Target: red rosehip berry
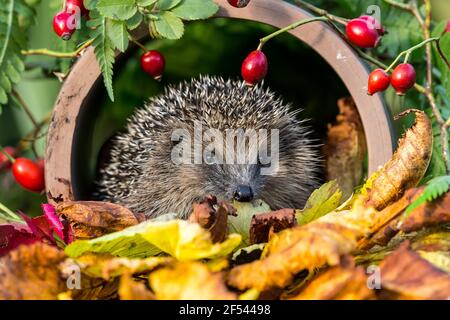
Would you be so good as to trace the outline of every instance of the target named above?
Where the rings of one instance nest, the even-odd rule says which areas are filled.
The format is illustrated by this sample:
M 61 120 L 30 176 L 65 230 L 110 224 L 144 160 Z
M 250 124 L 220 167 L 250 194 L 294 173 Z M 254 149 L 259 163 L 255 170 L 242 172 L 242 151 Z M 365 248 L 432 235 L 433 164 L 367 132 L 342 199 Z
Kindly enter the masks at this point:
M 387 32 L 386 30 L 376 18 L 372 16 L 364 15 L 358 18 L 367 21 L 369 28 L 372 28 L 376 30 L 380 36 L 382 36 L 386 34 Z
M 241 71 L 242 76 L 245 81 L 247 85 L 254 85 L 264 79 L 267 73 L 268 67 L 268 62 L 266 57 L 264 53 L 260 50 L 255 50 L 250 53 L 245 59 L 242 64 Z
M 228 0 L 228 2 L 231 6 L 235 7 L 240 8 L 246 7 L 250 1 L 251 0 Z
M 445 33 L 448 32 L 450 32 L 450 21 L 448 21 L 445 29 Z
M 0 170 L 7 169 L 11 167 L 12 165 L 11 161 L 8 158 L 3 152 L 0 152 Z M 4 147 L 3 150 L 12 157 L 14 157 L 15 153 L 15 148 L 8 146 L 6 147 Z
M 363 48 L 373 48 L 377 46 L 380 40 L 380 35 L 376 28 L 374 28 L 368 20 L 368 18 L 357 18 L 348 22 L 346 28 L 346 33 L 349 40 L 351 42 L 357 46 Z
M 80 15 L 84 16 L 88 14 L 88 10 L 86 9 L 84 5 L 83 0 L 66 0 L 65 5 L 65 11 L 71 14 L 74 14 L 78 12 L 78 9 L 80 14 Z
M 404 63 L 397 66 L 394 70 L 392 74 L 391 84 L 396 91 L 397 95 L 405 95 L 408 90 L 413 87 L 416 81 L 416 72 L 413 66 L 407 63 Z
M 54 16 L 53 21 L 53 28 L 55 32 L 58 36 L 64 40 L 69 40 L 71 36 L 74 32 L 75 30 L 75 26 L 73 26 L 69 25 L 69 19 L 71 18 L 71 14 L 68 13 L 64 11 L 61 11 Z
M 16 182 L 24 188 L 30 191 L 39 193 L 43 191 L 45 187 L 45 183 L 44 170 L 42 166 L 35 162 L 29 159 L 25 158 L 17 158 L 14 162 L 12 166 L 12 172 Z
M 145 52 L 141 57 L 141 68 L 147 73 L 151 75 L 154 79 L 159 80 L 160 80 L 164 71 L 165 67 L 165 61 L 164 57 L 160 52 L 155 50 L 150 50 L 152 51 Z
M 384 91 L 389 87 L 391 80 L 390 76 L 384 70 L 380 69 L 375 69 L 377 70 L 372 71 L 369 77 L 368 84 L 368 94 L 371 95 L 375 94 L 375 93 Z

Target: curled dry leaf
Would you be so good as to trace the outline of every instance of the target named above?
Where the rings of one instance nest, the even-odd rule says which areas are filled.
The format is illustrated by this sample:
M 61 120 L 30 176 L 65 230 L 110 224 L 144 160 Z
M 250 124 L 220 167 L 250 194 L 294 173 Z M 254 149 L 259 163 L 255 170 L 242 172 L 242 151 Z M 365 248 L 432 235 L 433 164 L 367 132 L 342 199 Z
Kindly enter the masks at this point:
M 181 262 L 158 270 L 151 273 L 149 279 L 151 288 L 155 293 L 157 299 L 164 300 L 224 300 L 237 299 L 237 295 L 228 290 L 224 282 L 222 273 L 213 273 L 204 264 L 197 262 Z
M 324 147 L 324 153 L 326 156 L 326 170 L 327 180 L 332 180 L 336 179 L 343 193 L 344 199 L 346 199 L 352 194 L 353 190 L 360 182 L 363 175 L 363 163 L 367 153 L 367 148 L 363 126 L 358 113 L 353 98 L 347 97 L 338 100 L 339 114 L 336 119 L 336 124 L 328 127 L 327 140 Z
M 129 274 L 125 274 L 121 276 L 120 281 L 118 293 L 121 300 L 155 300 L 156 298 L 154 294 L 149 290 L 143 282 L 132 278 Z
M 263 243 L 267 242 L 271 235 L 279 232 L 282 230 L 293 227 L 298 223 L 296 223 L 295 210 L 293 209 L 282 209 L 280 210 L 262 214 L 254 215 L 251 222 L 250 231 L 250 243 L 252 244 Z
M 56 212 L 69 222 L 75 238 L 78 239 L 89 239 L 98 237 L 110 233 L 121 230 L 139 223 L 138 218 L 129 210 L 119 205 L 105 202 L 87 201 L 78 201 L 76 202 L 64 202 L 56 205 Z
M 143 259 L 135 259 L 114 257 L 108 254 L 86 254 L 74 260 L 68 258 L 66 263 L 76 263 L 80 268 L 83 273 L 91 277 L 97 277 L 106 280 L 125 274 L 140 274 L 147 273 L 160 266 L 166 265 L 173 262 L 173 258 L 167 257 L 151 257 Z
M 386 258 L 383 261 L 380 265 L 381 282 L 383 289 L 388 290 L 392 293 L 394 298 L 407 299 L 450 299 L 450 275 L 434 266 L 424 259 L 417 253 L 409 249 L 409 242 L 405 241 L 401 246 Z
M 262 291 L 274 288 L 283 288 L 291 282 L 295 274 L 304 269 L 310 270 L 325 265 L 335 265 L 339 264 L 341 255 L 349 253 L 356 245 L 356 240 L 359 235 L 358 231 L 341 225 L 325 223 L 321 223 L 317 221 L 302 227 L 297 227 L 283 231 L 278 235 L 274 236 L 276 243 L 269 248 L 269 253 L 265 258 L 233 268 L 230 272 L 228 278 L 228 284 L 241 290 L 255 288 Z M 269 245 L 273 242 L 271 238 Z
M 305 269 L 311 270 L 325 265 L 334 266 L 340 263 L 340 256 L 349 254 L 356 250 L 358 241 L 375 232 L 392 219 L 393 212 L 387 211 L 378 211 L 373 208 L 364 206 L 364 198 L 355 202 L 352 210 L 334 211 L 306 225 L 285 230 L 273 236 L 264 250 L 262 259 L 248 264 L 237 266 L 230 271 L 228 281 L 230 285 L 241 290 L 251 288 L 255 288 L 262 291 L 278 287 L 283 288 L 291 282 L 295 274 Z
M 405 232 L 410 232 L 419 230 L 423 228 L 431 227 L 437 225 L 442 225 L 450 222 L 450 192 L 447 192 L 446 194 L 434 201 L 430 203 L 427 202 L 422 204 L 413 210 L 404 220 L 401 224 L 400 229 Z
M 67 289 L 59 271 L 58 266 L 65 258 L 64 253 L 53 246 L 42 243 L 35 243 L 28 245 L 22 245 L 0 258 L 0 300 L 14 300 L 18 299 L 23 300 L 41 300 L 56 299 L 58 294 Z
M 188 220 L 189 222 L 197 223 L 204 228 L 210 231 L 212 239 L 214 243 L 224 241 L 228 232 L 228 215 L 236 216 L 236 210 L 230 205 L 224 202 L 218 202 L 216 196 L 207 196 L 202 202 L 193 204 L 193 211 Z
M 398 115 L 400 117 L 410 113 L 415 113 L 416 117 L 415 124 L 405 132 L 404 136 L 399 141 L 399 146 L 391 159 L 377 172 L 377 176 L 372 182 L 372 186 L 368 193 L 368 197 L 367 201 L 368 205 L 375 207 L 377 210 L 381 210 L 391 203 L 400 198 L 407 189 L 415 187 L 424 175 L 428 167 L 431 157 L 433 141 L 433 134 L 430 120 L 422 110 L 410 109 Z
M 298 294 L 290 298 L 290 300 L 361 300 L 374 299 L 375 297 L 373 290 L 369 289 L 367 283 L 367 277 L 363 267 L 355 267 L 351 257 L 344 257 L 340 265 L 328 269 L 320 273 L 310 280 L 301 290 Z

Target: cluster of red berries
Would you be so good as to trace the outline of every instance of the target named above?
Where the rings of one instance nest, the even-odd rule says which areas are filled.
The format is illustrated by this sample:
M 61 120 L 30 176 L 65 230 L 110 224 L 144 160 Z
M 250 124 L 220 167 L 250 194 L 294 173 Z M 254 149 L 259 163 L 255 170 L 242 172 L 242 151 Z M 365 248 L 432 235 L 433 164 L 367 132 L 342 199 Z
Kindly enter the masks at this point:
M 27 190 L 34 192 L 39 193 L 43 191 L 45 187 L 44 160 L 43 159 L 39 159 L 35 161 L 25 158 L 20 157 L 14 159 L 16 151 L 13 147 L 5 147 L 3 150 L 11 157 L 7 157 L 3 152 L 0 152 L 0 170 L 11 169 L 13 175 L 17 183 Z
M 346 26 L 346 34 L 349 41 L 355 45 L 362 48 L 373 48 L 378 45 L 383 35 L 386 34 L 386 30 L 381 25 L 378 20 L 370 16 L 362 16 L 360 17 L 349 21 Z M 268 68 L 267 58 L 261 50 L 257 50 L 252 52 L 247 56 L 242 65 L 241 72 L 243 78 L 248 85 L 253 85 L 259 82 L 266 76 Z M 230 4 L 236 3 L 240 1 L 229 0 Z
M 416 80 L 416 72 L 414 68 L 411 64 L 407 63 L 403 63 L 398 65 L 394 70 L 391 77 L 385 70 L 377 69 L 371 72 L 368 82 L 368 94 L 371 95 L 376 94 L 374 93 L 385 91 L 389 87 L 390 83 L 396 91 L 397 95 L 405 95 L 408 90 L 412 88 L 415 84 Z
M 81 16 L 87 17 L 89 12 L 84 5 L 83 0 L 65 0 L 64 10 L 59 12 L 54 16 L 53 21 L 53 28 L 55 32 L 58 36 L 64 40 L 69 40 L 75 31 L 78 22 Z

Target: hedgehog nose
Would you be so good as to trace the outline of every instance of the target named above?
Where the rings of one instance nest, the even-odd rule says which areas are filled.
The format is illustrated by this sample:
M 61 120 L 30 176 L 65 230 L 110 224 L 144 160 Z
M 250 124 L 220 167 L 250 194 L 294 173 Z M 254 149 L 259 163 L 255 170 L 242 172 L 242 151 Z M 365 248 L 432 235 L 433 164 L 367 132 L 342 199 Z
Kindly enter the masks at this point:
M 248 202 L 252 200 L 253 198 L 253 193 L 251 187 L 247 185 L 239 185 L 234 193 L 233 198 L 238 201 L 241 202 Z

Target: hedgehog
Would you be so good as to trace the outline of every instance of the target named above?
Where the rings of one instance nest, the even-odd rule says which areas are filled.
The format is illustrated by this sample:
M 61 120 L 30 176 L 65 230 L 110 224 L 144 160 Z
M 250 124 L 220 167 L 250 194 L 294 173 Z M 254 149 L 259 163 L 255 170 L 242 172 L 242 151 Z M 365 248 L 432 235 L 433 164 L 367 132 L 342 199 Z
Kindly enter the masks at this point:
M 149 219 L 168 213 L 176 214 L 180 218 L 187 218 L 191 212 L 193 203 L 199 201 L 209 194 L 226 201 L 250 202 L 260 198 L 273 209 L 290 208 L 302 208 L 311 192 L 318 185 L 321 160 L 315 140 L 311 138 L 311 129 L 306 124 L 306 119 L 301 120 L 296 116 L 302 109 L 293 109 L 291 104 L 285 102 L 262 83 L 251 87 L 239 80 L 227 80 L 214 76 L 202 76 L 176 85 L 167 86 L 163 94 L 150 98 L 143 108 L 138 108 L 128 120 L 126 128 L 112 139 L 108 159 L 98 173 L 94 195 L 97 199 L 120 204 L 137 213 L 145 214 Z M 210 147 L 206 160 L 216 157 L 218 153 L 232 154 L 230 148 L 237 152 L 245 148 L 255 151 L 243 161 L 192 161 L 196 154 L 187 158 L 191 161 L 174 161 L 174 150 L 182 145 L 185 151 L 192 151 L 192 140 L 199 137 L 203 155 L 209 144 L 201 139 L 194 125 L 200 125 L 203 133 L 212 130 L 220 135 L 238 130 L 257 132 L 264 129 L 270 135 L 257 141 L 248 139 L 246 143 L 231 143 L 222 148 Z M 277 131 L 276 169 L 268 174 L 262 174 L 263 170 L 271 166 L 274 159 L 261 156 L 259 151 L 262 145 L 272 139 Z M 180 138 L 174 141 L 174 132 L 181 130 L 191 135 L 192 139 Z M 269 145 L 266 154 L 276 148 Z

